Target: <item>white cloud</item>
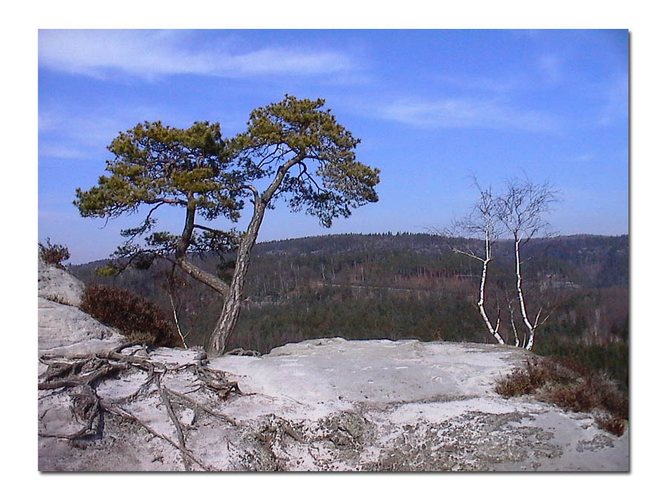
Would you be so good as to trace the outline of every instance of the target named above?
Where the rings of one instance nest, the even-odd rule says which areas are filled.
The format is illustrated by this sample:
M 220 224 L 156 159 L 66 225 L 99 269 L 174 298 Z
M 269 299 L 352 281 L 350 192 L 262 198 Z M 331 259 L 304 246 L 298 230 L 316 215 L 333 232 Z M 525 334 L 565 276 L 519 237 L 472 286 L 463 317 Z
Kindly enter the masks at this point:
M 445 75 L 441 76 L 440 80 L 449 85 L 471 91 L 479 91 L 496 95 L 504 95 L 514 91 L 520 90 L 533 83 L 528 81 L 524 77 L 514 74 L 510 76 L 505 75 L 497 77 L 486 77 L 467 74 L 457 76 Z
M 98 113 L 93 116 L 79 114 L 74 110 L 61 110 L 49 109 L 40 111 L 38 121 L 39 143 L 39 156 L 46 157 L 68 159 L 87 158 L 99 153 L 121 131 L 138 122 L 122 118 L 118 112 Z
M 41 30 L 39 36 L 39 65 L 44 68 L 103 79 L 120 73 L 151 79 L 169 75 L 189 74 L 232 77 L 247 76 L 291 74 L 306 75 L 330 75 L 350 71 L 354 66 L 347 56 L 339 52 L 281 47 L 266 47 L 255 50 L 234 51 L 222 44 L 213 48 L 209 46 L 196 49 L 188 46 L 191 33 L 179 31 L 93 30 Z
M 39 157 L 44 157 L 62 159 L 81 159 L 90 157 L 90 153 L 80 148 L 68 144 L 52 143 L 43 143 L 39 145 Z
M 551 132 L 558 129 L 558 125 L 554 117 L 535 111 L 518 109 L 496 100 L 458 99 L 427 100 L 404 100 L 395 102 L 384 107 L 380 111 L 380 116 L 386 119 L 414 126 L 428 128 L 473 128 L 496 129 L 511 129 L 535 132 Z

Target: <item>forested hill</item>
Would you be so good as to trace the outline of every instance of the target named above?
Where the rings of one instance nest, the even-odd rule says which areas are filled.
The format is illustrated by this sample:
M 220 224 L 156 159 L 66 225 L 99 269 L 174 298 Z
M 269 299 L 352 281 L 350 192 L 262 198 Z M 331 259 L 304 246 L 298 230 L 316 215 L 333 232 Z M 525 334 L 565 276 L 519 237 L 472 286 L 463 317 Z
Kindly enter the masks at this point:
M 461 270 L 469 270 L 466 261 L 452 254 L 452 247 L 481 246 L 481 242 L 470 241 L 442 237 L 437 235 L 421 233 L 385 233 L 381 234 L 342 234 L 301 238 L 260 243 L 255 248 L 255 256 L 279 256 L 303 259 L 315 257 L 324 262 L 328 258 L 354 256 L 353 262 L 367 261 L 393 263 L 402 255 L 409 259 L 414 267 L 430 267 L 436 262 L 464 265 Z M 543 266 L 545 271 L 550 270 L 561 273 L 583 286 L 602 287 L 616 286 L 627 287 L 629 282 L 629 245 L 628 236 L 569 235 L 543 239 L 534 239 L 525 245 L 524 256 L 527 260 L 532 260 L 531 267 Z M 513 243 L 507 240 L 496 242 L 495 256 L 504 266 L 513 262 Z
M 277 346 L 310 338 L 341 336 L 348 339 L 379 338 L 492 342 L 476 309 L 480 271 L 479 262 L 452 251 L 452 247 L 479 247 L 480 241 L 445 239 L 433 234 L 340 234 L 260 243 L 255 248 L 244 292 L 245 298 L 238 325 L 228 348 L 240 347 L 266 352 Z M 534 317 L 539 307 L 551 312 L 549 320 L 539 332 L 536 347 L 538 351 L 549 346 L 568 344 L 607 345 L 628 339 L 629 236 L 604 236 L 578 235 L 532 240 L 524 248 L 524 284 L 529 312 Z M 188 286 L 177 291 L 176 302 L 183 329 L 188 332 L 191 345 L 203 345 L 220 313 L 221 298 L 203 285 L 188 280 Z M 71 267 L 71 271 L 85 283 L 99 282 L 130 289 L 158 303 L 169 318 L 173 317 L 170 301 L 164 289 L 164 266 L 154 266 L 148 270 L 128 269 L 115 279 L 96 276 L 95 271 L 102 261 Z M 509 325 L 507 304 L 512 301 L 514 283 L 512 242 L 500 240 L 495 247 L 495 257 L 489 269 L 487 300 L 489 310 L 502 315 L 502 325 Z M 220 259 L 211 256 L 195 262 L 215 273 Z

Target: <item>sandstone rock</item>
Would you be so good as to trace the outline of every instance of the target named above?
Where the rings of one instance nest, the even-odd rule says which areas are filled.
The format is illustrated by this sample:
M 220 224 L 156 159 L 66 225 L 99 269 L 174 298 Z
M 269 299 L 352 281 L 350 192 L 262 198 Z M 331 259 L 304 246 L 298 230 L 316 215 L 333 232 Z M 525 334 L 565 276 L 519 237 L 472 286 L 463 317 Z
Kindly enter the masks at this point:
M 71 356 L 78 354 L 90 354 L 100 352 L 105 352 L 124 343 L 124 337 L 115 330 L 102 324 L 77 308 L 72 306 L 60 304 L 43 298 L 38 298 L 38 313 L 39 353 L 52 355 Z
M 84 289 L 84 284 L 66 271 L 51 265 L 46 264 L 40 258 L 38 266 L 38 296 L 59 303 L 78 307 L 81 303 L 81 299 Z
M 237 382 L 242 393 L 224 397 L 205 387 L 197 376 L 198 351 L 162 348 L 149 352 L 147 359 L 167 367 L 160 384 L 172 391 L 174 411 L 187 449 L 198 462 L 185 458 L 176 445 L 178 433 L 156 385 L 147 386 L 148 374 L 136 369 L 101 384 L 96 392 L 104 402 L 121 402 L 122 409 L 145 424 L 106 413 L 102 432 L 85 440 L 68 440 L 42 436 L 40 440 L 40 470 L 184 470 L 186 461 L 193 470 L 243 470 L 434 471 L 457 470 L 484 471 L 502 470 L 625 471 L 629 465 L 627 433 L 619 439 L 597 428 L 590 414 L 570 413 L 529 398 L 503 399 L 493 391 L 495 378 L 521 364 L 529 352 L 500 346 L 435 342 L 347 341 L 340 339 L 324 339 L 285 346 L 261 357 L 224 356 L 210 360 L 209 369 Z M 68 411 L 47 406 L 65 404 L 64 400 L 42 391 L 40 413 L 49 416 L 48 426 L 70 432 L 77 427 L 67 422 Z M 179 399 L 175 394 L 187 395 L 188 400 Z

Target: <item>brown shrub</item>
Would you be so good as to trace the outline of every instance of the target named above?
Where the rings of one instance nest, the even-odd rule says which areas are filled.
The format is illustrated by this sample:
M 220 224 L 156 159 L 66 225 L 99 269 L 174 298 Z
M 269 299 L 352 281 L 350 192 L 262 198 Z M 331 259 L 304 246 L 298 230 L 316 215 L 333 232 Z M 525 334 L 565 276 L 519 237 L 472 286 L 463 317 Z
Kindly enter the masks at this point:
M 175 347 L 183 347 L 171 325 L 162 312 L 155 304 L 134 293 L 120 288 L 103 285 L 90 285 L 85 288 L 80 308 L 101 322 L 118 329 L 130 341 L 154 346 Z
M 497 381 L 496 392 L 505 397 L 511 397 L 526 394 L 531 394 L 549 383 L 554 384 L 559 384 L 570 381 L 576 376 L 571 369 L 548 359 L 534 360 L 526 360 L 525 368 L 518 368 L 505 377 Z
M 577 412 L 584 412 L 592 410 L 600 405 L 600 401 L 594 385 L 587 380 L 555 386 L 545 393 L 542 397 L 545 401 L 553 403 L 565 409 Z
M 629 399 L 627 394 L 618 389 L 617 385 L 607 378 L 603 377 L 598 377 L 603 381 L 597 384 L 597 389 L 599 393 L 600 405 L 603 408 L 607 410 L 613 415 L 617 416 L 622 419 L 629 419 Z
M 624 434 L 626 423 L 626 419 L 620 417 L 609 415 L 604 416 L 595 418 L 597 425 L 601 428 L 617 436 L 620 436 Z
M 40 257 L 44 263 L 53 265 L 62 269 L 63 265 L 62 263 L 70 258 L 70 254 L 68 249 L 66 246 L 57 244 L 52 244 L 47 237 L 46 244 L 38 243 Z
M 497 381 L 496 386 L 496 392 L 504 397 L 513 397 L 525 394 L 530 394 L 534 392 L 535 387 L 531 385 L 530 378 L 527 372 L 521 369 L 515 369 L 514 371 L 505 377 Z
M 625 428 L 625 422 L 629 416 L 629 402 L 627 397 L 609 378 L 575 363 L 565 361 L 543 358 L 536 360 L 527 360 L 524 368 L 516 369 L 505 377 L 496 381 L 496 392 L 505 397 L 511 397 L 527 394 L 535 394 L 538 399 L 555 404 L 565 409 L 577 412 L 600 410 L 604 412 L 605 417 L 596 417 L 596 421 L 600 427 L 620 436 Z

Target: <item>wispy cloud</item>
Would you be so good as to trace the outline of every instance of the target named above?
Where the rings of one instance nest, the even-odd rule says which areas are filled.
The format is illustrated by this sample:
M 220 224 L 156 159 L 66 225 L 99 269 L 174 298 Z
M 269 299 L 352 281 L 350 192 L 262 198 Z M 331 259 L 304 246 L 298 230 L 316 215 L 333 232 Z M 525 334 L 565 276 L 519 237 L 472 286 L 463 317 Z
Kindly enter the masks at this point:
M 453 87 L 469 91 L 487 93 L 493 95 L 505 95 L 511 92 L 519 90 L 533 83 L 528 81 L 526 77 L 519 75 L 507 75 L 487 77 L 470 74 L 465 74 L 454 76 L 449 74 L 445 75 L 441 75 L 437 78 L 444 83 Z
M 91 115 L 73 110 L 59 110 L 52 109 L 40 111 L 38 122 L 38 128 L 40 135 L 47 135 L 54 137 L 73 139 L 75 138 L 83 144 L 88 145 L 97 145 L 102 141 L 106 141 L 122 129 L 127 128 L 122 120 L 118 117 L 119 113 L 107 112 L 101 116 L 97 114 Z
M 604 103 L 601 108 L 597 122 L 598 125 L 607 126 L 616 123 L 628 123 L 629 88 L 627 76 L 623 75 L 614 79 L 608 86 L 606 90 L 602 92 Z
M 505 129 L 520 130 L 532 132 L 553 132 L 559 128 L 557 120 L 552 116 L 536 111 L 520 109 L 496 100 L 489 100 L 465 98 L 452 98 L 437 100 L 400 100 L 382 107 L 379 112 L 382 118 L 422 128 L 462 128 Z
M 84 159 L 91 156 L 89 152 L 82 148 L 71 144 L 67 144 L 47 142 L 44 142 L 39 145 L 39 156 L 43 158 L 50 158 L 71 160 L 74 159 Z
M 353 70 L 353 61 L 343 53 L 330 50 L 273 46 L 246 50 L 233 49 L 224 45 L 194 48 L 189 44 L 190 36 L 187 32 L 175 31 L 93 30 L 41 30 L 39 36 L 39 64 L 43 68 L 104 79 L 120 74 L 138 76 L 147 79 L 153 79 L 170 75 L 182 75 L 187 74 L 232 77 L 297 74 L 301 76 L 332 75 Z
M 125 130 L 142 120 L 141 115 L 151 120 L 158 112 L 145 107 L 135 107 L 131 109 L 112 110 L 99 108 L 93 112 L 70 109 L 61 109 L 53 108 L 40 110 L 38 121 L 39 145 L 39 156 L 44 158 L 73 159 L 93 158 L 98 156 L 121 130 Z

